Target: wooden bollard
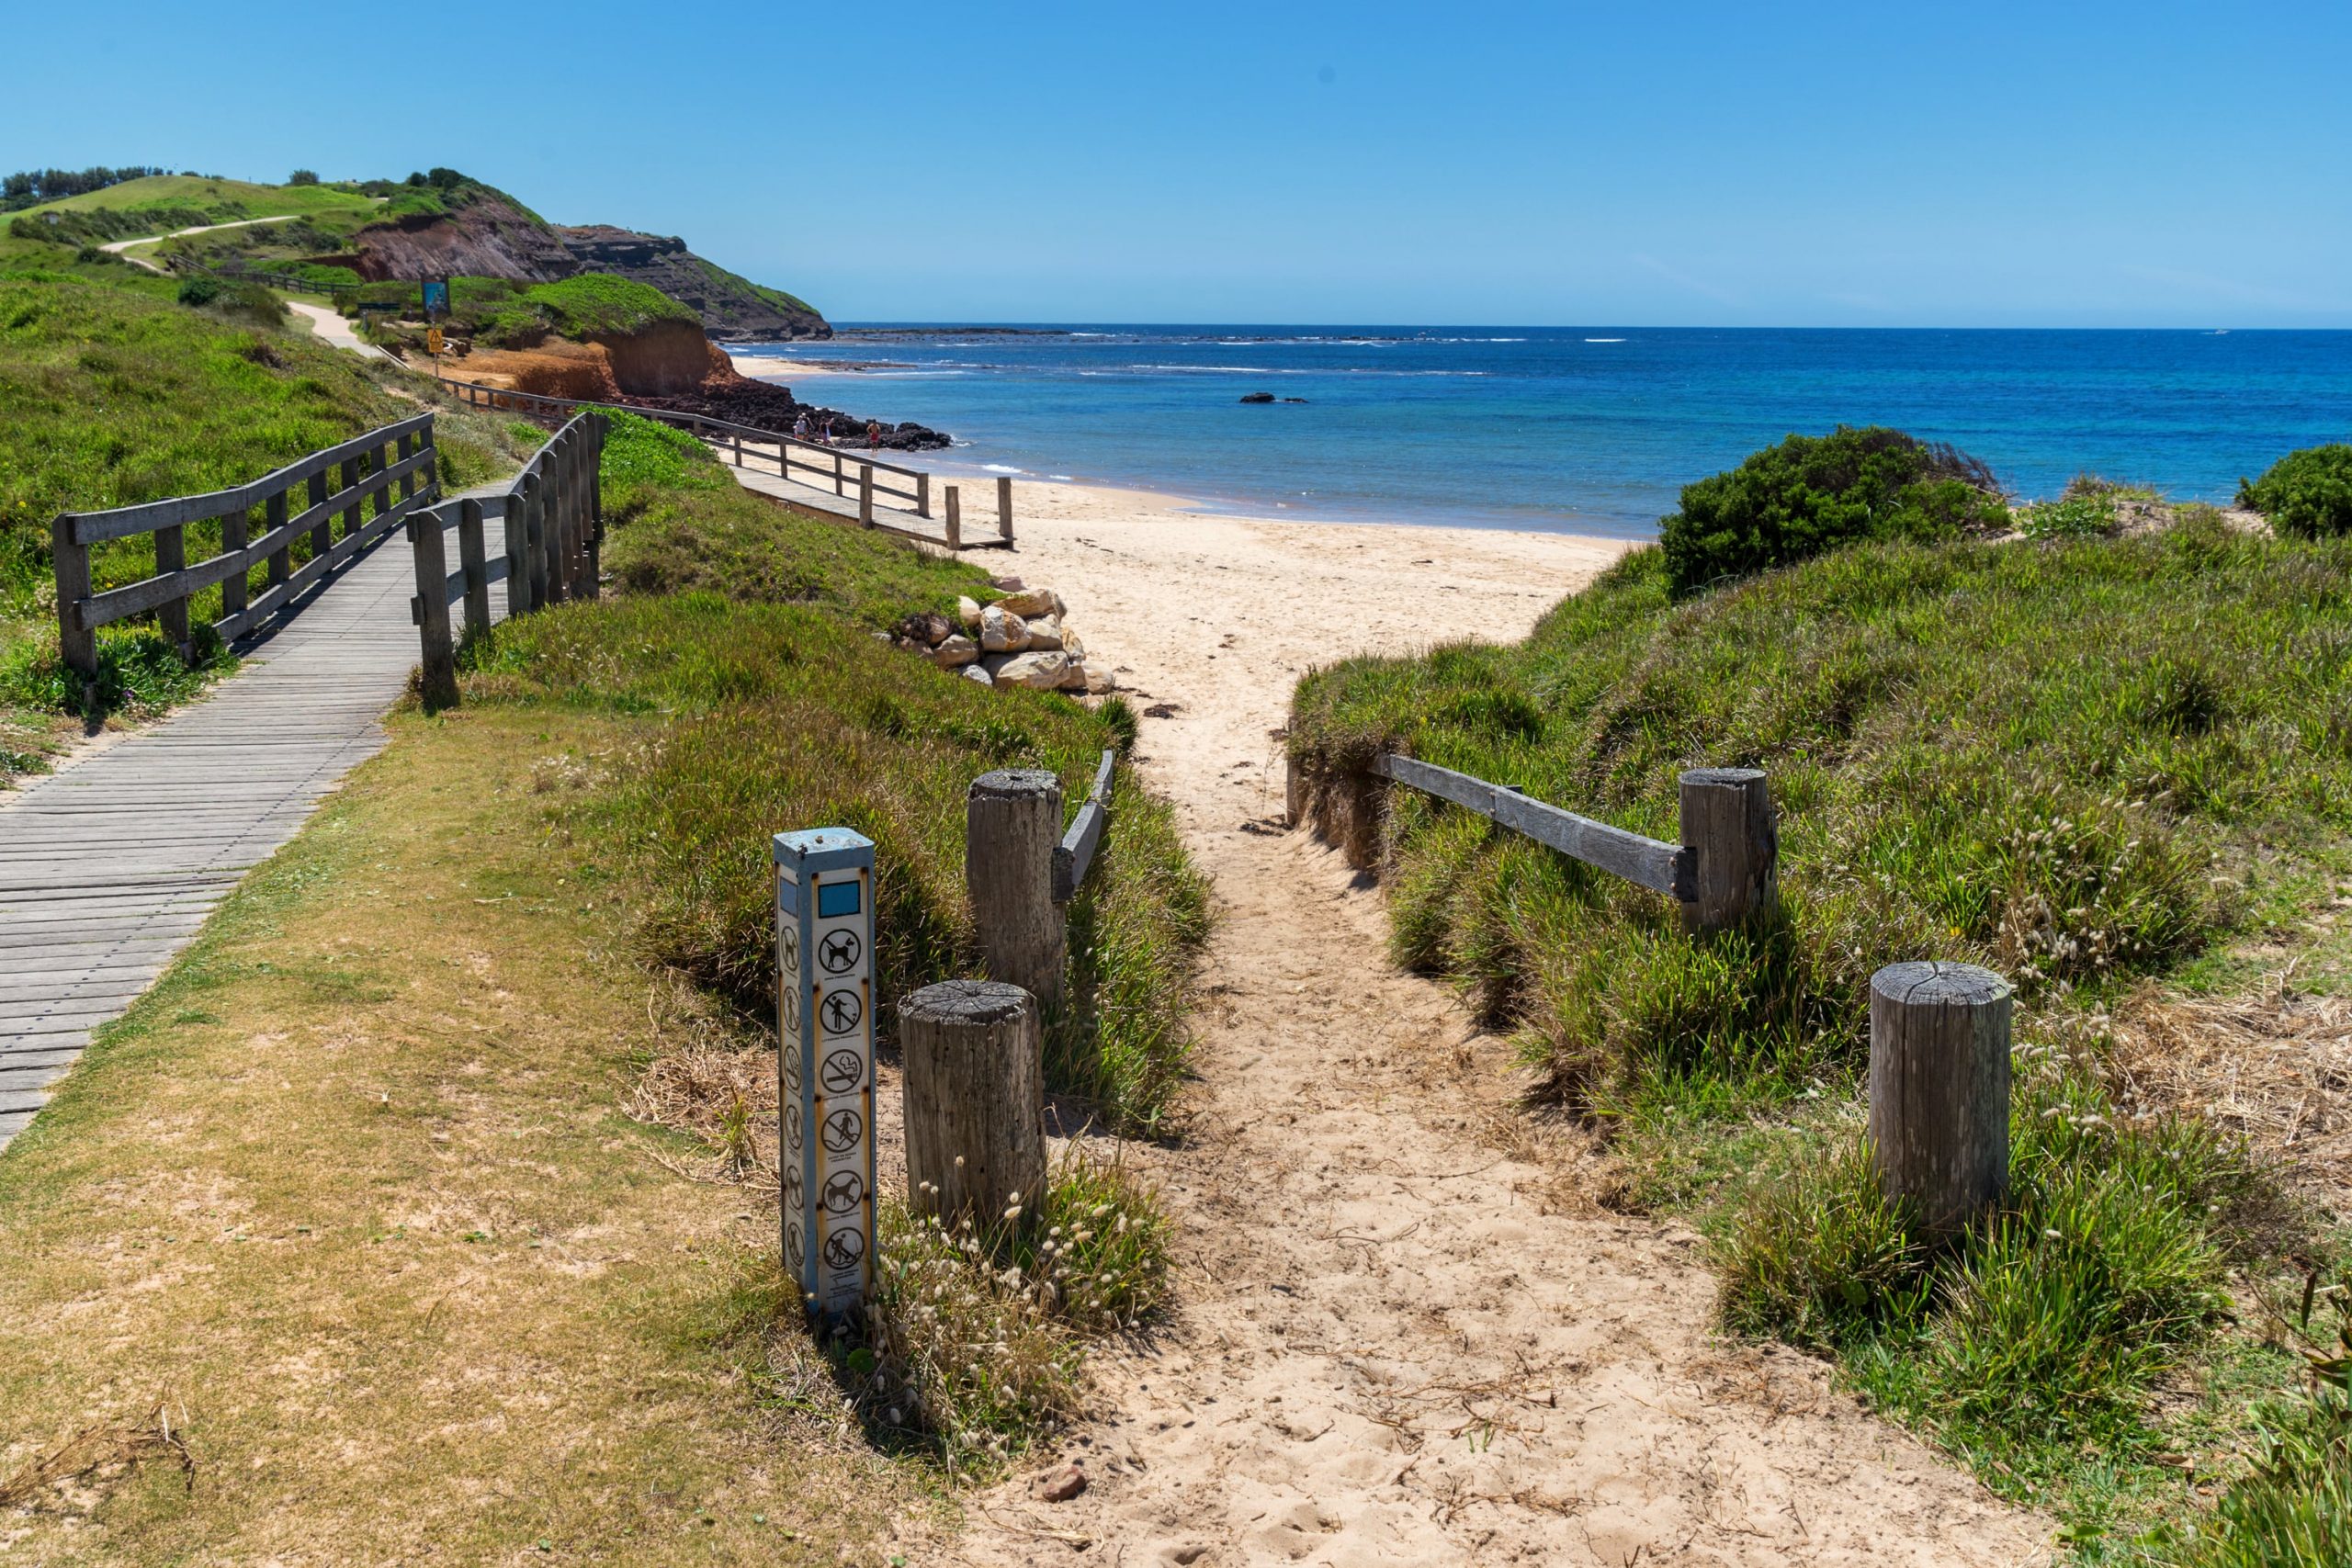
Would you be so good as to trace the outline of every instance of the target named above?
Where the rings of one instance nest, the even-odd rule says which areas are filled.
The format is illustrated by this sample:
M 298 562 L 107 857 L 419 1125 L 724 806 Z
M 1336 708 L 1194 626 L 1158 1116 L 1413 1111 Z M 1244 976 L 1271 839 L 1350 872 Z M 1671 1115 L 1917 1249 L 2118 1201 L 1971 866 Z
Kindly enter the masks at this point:
M 1054 773 L 1039 770 L 1000 770 L 976 778 L 967 792 L 967 883 L 977 926 L 980 955 L 991 978 L 1023 987 L 1047 1005 L 1060 998 L 1066 942 L 1064 921 L 1051 897 L 1051 867 L 1063 826 L 1061 784 Z
M 1929 1231 L 1950 1231 L 1999 1197 L 2007 1186 L 2009 1152 L 2011 989 L 1999 976 L 1975 965 L 1911 961 L 1881 968 L 1871 978 L 1868 1127 L 1874 1168 L 1889 1197 L 1912 1201 Z
M 869 528 L 875 526 L 873 467 L 869 464 L 861 464 L 859 470 L 859 520 L 862 526 Z
M 944 487 L 944 494 L 945 543 L 950 551 L 961 550 L 960 495 L 958 487 L 951 484 Z
M 1696 852 L 1695 897 L 1682 907 L 1686 928 L 1695 931 L 1713 931 L 1736 925 L 1777 900 L 1777 820 L 1764 772 L 1752 768 L 1707 768 L 1684 772 L 1679 778 L 1680 834 L 1683 844 Z
M 1014 1201 L 1036 1214 L 1046 1171 L 1041 1021 L 1035 998 L 1018 986 L 995 981 L 951 980 L 918 990 L 899 1002 L 899 1041 L 903 1055 L 904 1136 L 910 1201 L 921 1212 L 936 1213 L 951 1232 L 967 1216 L 982 1227 L 997 1224 Z
M 423 509 L 409 518 L 420 608 L 420 695 L 427 711 L 454 706 L 458 700 L 447 598 L 446 553 L 442 517 L 438 512 Z
M 1000 476 L 997 480 L 997 502 L 1001 539 L 1009 546 L 1013 542 L 1012 481 L 1009 476 Z

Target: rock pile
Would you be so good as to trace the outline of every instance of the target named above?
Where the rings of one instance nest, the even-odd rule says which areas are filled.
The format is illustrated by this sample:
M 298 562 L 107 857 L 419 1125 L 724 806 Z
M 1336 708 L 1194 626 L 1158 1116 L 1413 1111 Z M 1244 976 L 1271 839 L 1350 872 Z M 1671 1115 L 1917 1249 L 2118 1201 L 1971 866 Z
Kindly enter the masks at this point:
M 893 628 L 896 646 L 928 656 L 936 665 L 983 685 L 1012 685 L 1097 694 L 1111 693 L 1116 685 L 1107 663 L 1088 658 L 1082 640 L 1066 622 L 1066 605 L 1052 589 L 1025 587 L 1018 579 L 1001 579 L 996 585 L 1006 591 L 1002 597 L 984 606 L 967 596 L 959 599 L 959 624 L 936 612 L 908 615 Z

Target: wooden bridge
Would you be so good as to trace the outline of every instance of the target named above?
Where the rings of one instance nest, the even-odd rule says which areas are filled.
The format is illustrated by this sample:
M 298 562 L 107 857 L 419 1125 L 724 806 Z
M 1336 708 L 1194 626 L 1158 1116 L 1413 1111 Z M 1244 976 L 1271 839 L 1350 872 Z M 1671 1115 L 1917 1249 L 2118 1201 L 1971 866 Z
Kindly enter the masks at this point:
M 187 944 L 243 874 L 284 845 L 348 771 L 386 744 L 380 717 L 400 697 L 420 658 L 419 617 L 434 624 L 419 581 L 440 581 L 448 532 L 457 529 L 463 567 L 453 578 L 470 623 L 537 607 L 593 570 L 598 425 L 553 440 L 516 479 L 441 502 L 435 482 L 430 415 L 379 430 L 231 491 L 58 519 L 61 640 L 69 663 L 95 681 L 97 626 L 145 613 L 185 647 L 209 624 L 244 663 L 204 698 L 135 736 L 101 738 L 88 753 L 0 798 L 0 1148 L 25 1127 L 99 1026 L 119 1015 Z M 154 570 L 132 582 L 93 588 L 90 547 L 143 533 L 155 536 Z M 507 544 L 517 539 L 527 570 L 513 571 Z M 412 549 L 379 547 L 405 525 Z M 436 606 L 446 649 L 447 600 Z M 188 565 L 191 546 L 211 552 Z

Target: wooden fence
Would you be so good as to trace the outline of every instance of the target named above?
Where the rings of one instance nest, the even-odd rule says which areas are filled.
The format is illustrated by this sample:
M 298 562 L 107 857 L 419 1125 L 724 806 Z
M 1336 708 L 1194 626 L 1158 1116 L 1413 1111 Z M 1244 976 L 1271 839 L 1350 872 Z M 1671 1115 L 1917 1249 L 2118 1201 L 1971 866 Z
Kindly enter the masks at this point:
M 706 442 L 722 460 L 752 472 L 768 472 L 822 490 L 829 482 L 837 498 L 857 498 L 859 525 L 955 549 L 1012 545 L 1011 481 L 998 484 L 998 536 L 967 541 L 962 536 L 960 499 L 955 486 L 947 486 L 944 536 L 886 521 L 877 514 L 877 497 L 908 502 L 901 510 L 926 520 L 932 517 L 932 475 L 925 471 L 857 455 L 853 448 L 803 441 L 785 434 L 692 413 L 640 406 L 601 404 L 444 378 L 441 386 L 471 407 L 518 412 L 548 417 L 598 407 L 625 407 L 628 412 L 685 430 Z
M 604 524 L 601 507 L 601 457 L 609 421 L 601 412 L 579 413 L 561 427 L 502 492 L 468 496 L 417 513 L 409 524 L 419 592 L 411 600 L 412 619 L 421 632 L 420 690 L 428 708 L 454 705 L 458 699 L 450 607 L 460 604 L 467 635 L 485 633 L 492 623 L 491 587 L 504 581 L 508 616 L 523 615 L 565 600 L 597 598 Z M 494 560 L 487 555 L 486 519 L 493 514 L 503 521 L 503 550 Z M 459 569 L 447 570 L 446 534 L 454 524 L 458 536 Z
M 191 601 L 217 583 L 220 614 L 209 624 L 225 642 L 244 636 L 438 496 L 433 417 L 429 412 L 377 429 L 232 489 L 105 511 L 61 513 L 51 525 L 61 650 L 64 664 L 82 676 L 89 701 L 97 671 L 96 633 L 103 626 L 152 615 L 186 658 L 191 649 Z M 154 569 L 145 577 L 100 590 L 94 587 L 92 546 L 152 534 Z M 215 553 L 190 562 L 191 529 L 200 544 L 217 542 Z M 298 568 L 293 563 L 294 548 L 306 540 L 310 558 Z M 264 575 L 257 592 L 252 578 L 257 568 Z

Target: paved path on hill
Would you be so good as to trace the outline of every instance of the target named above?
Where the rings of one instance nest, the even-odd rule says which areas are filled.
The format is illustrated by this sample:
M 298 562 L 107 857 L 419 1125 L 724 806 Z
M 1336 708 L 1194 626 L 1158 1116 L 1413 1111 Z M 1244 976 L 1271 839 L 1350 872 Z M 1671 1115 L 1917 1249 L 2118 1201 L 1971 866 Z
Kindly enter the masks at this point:
M 419 654 L 409 610 L 414 570 L 403 531 L 396 530 L 320 588 L 272 634 L 238 647 L 245 666 L 207 695 L 160 722 L 0 796 L 0 1148 L 24 1128 L 100 1025 L 119 1016 L 192 939 L 209 914 L 245 872 L 285 844 L 345 773 L 387 743 L 379 718 L 401 695 Z
M 384 350 L 359 338 L 351 321 L 331 308 L 288 299 L 284 301 L 290 310 L 310 321 L 313 334 L 322 342 L 361 356 L 390 360 L 392 356 Z
M 288 214 L 215 224 L 188 227 L 162 235 L 151 235 L 105 243 L 98 247 L 103 251 L 118 255 L 130 264 L 153 272 L 163 273 L 167 270 L 142 258 L 129 254 L 130 247 L 160 243 L 167 240 L 213 231 L 288 220 L 299 215 Z

